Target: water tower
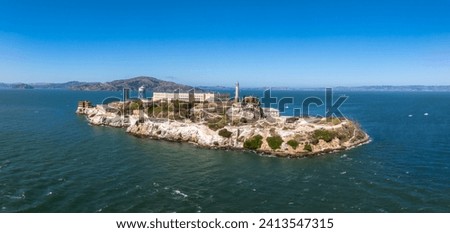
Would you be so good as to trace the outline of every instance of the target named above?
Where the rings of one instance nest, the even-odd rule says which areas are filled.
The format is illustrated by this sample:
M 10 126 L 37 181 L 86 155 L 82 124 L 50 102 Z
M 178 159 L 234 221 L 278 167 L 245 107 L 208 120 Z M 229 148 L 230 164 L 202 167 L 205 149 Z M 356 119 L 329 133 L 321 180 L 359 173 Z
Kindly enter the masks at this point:
M 139 87 L 138 92 L 138 97 L 139 99 L 143 99 L 147 98 L 145 96 L 145 88 L 146 87 L 143 86 Z

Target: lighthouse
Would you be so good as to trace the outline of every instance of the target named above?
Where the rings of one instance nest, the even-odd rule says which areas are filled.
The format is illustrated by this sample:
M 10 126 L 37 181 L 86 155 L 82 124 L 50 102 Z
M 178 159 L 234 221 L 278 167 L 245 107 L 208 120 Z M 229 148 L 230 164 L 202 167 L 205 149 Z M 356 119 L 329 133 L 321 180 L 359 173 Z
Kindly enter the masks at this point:
M 239 102 L 239 82 L 236 82 L 235 87 L 235 102 Z

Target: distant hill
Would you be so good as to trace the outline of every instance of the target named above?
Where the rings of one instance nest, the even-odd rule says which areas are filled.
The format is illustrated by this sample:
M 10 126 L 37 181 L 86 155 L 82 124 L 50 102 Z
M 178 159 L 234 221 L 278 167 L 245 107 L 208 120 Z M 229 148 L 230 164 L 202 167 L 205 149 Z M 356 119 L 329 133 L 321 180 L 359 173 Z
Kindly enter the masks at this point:
M 445 92 L 450 91 L 450 86 L 444 86 L 446 85 L 438 86 L 432 86 L 418 85 L 396 86 L 387 85 L 384 85 L 380 86 L 370 86 L 348 87 L 335 87 L 334 90 L 343 91 L 419 91 L 423 92 L 426 91 L 430 91 Z
M 154 91 L 173 91 L 179 89 L 182 91 L 188 91 L 194 87 L 167 81 L 160 80 L 152 77 L 141 76 L 133 78 L 101 83 L 102 82 L 86 82 L 88 83 L 73 82 L 70 84 L 66 83 L 65 88 L 73 90 L 83 90 L 96 91 L 100 90 L 109 91 L 118 91 L 124 88 L 128 88 L 131 90 L 138 90 L 139 87 L 144 86 L 147 90 Z
M 85 84 L 87 84 L 87 82 L 71 81 L 70 82 L 62 83 L 34 83 L 28 84 L 35 88 L 44 89 L 70 89 L 77 86 Z
M 31 83 L 27 84 L 23 83 L 0 83 L 0 89 L 34 89 L 64 89 L 90 91 L 119 91 L 124 88 L 128 88 L 133 91 L 137 91 L 139 87 L 144 86 L 148 91 L 159 92 L 170 92 L 179 89 L 182 91 L 187 91 L 193 89 L 193 87 L 168 81 L 161 80 L 153 77 L 141 76 L 128 79 L 116 80 L 109 82 L 86 82 L 72 81 L 64 83 Z M 351 87 L 341 86 L 332 88 L 336 91 L 422 91 L 430 91 L 445 92 L 450 91 L 450 85 L 435 85 L 437 86 L 413 85 L 396 86 L 388 85 L 381 85 L 377 86 L 361 86 Z M 267 89 L 283 91 L 320 91 L 325 89 L 323 87 L 319 88 L 283 87 L 241 87 L 241 90 L 263 90 Z M 206 90 L 219 91 L 234 91 L 234 86 L 201 86 L 195 89 L 196 92 L 202 92 Z
M 12 84 L 12 88 L 19 89 L 33 89 L 34 87 L 28 84 L 20 83 L 16 84 Z
M 450 92 L 450 85 L 436 85 L 432 86 L 420 85 L 406 85 L 402 86 L 382 85 L 377 86 L 359 86 L 351 87 L 343 86 L 333 87 L 333 90 L 338 91 L 375 91 L 379 92 L 384 91 L 397 92 L 395 91 L 404 92 L 408 91 L 415 92 Z M 255 91 L 262 91 L 267 89 L 271 89 L 273 91 L 323 91 L 326 87 L 241 87 L 240 90 Z M 207 90 L 216 90 L 220 91 L 225 90 L 234 90 L 234 87 L 212 86 L 200 86 L 199 88 Z
M 35 88 L 31 85 L 23 83 L 16 83 L 10 84 L 4 83 L 0 83 L 0 89 L 12 89 L 10 88 L 17 89 L 32 89 Z
M 68 89 L 72 90 L 95 91 L 118 91 L 124 88 L 128 88 L 131 90 L 138 90 L 139 87 L 144 86 L 147 90 L 152 91 L 173 91 L 180 88 L 180 91 L 187 91 L 192 89 L 193 87 L 186 85 L 176 83 L 157 79 L 152 77 L 141 76 L 139 77 L 131 78 L 129 79 L 117 80 L 109 82 L 82 82 L 74 81 L 63 83 L 37 83 L 25 84 L 21 83 L 11 84 L 0 83 L 0 88 L 11 88 L 30 89 L 34 88 L 43 89 Z M 201 89 L 196 89 L 196 91 L 201 91 Z
M 9 84 L 4 83 L 0 83 L 0 89 L 2 89 L 11 88 L 11 85 Z
M 115 90 L 121 90 L 124 88 L 128 88 L 132 90 L 136 90 L 140 87 L 143 86 L 148 89 L 152 91 L 173 91 L 179 89 L 182 91 L 187 91 L 192 89 L 194 87 L 167 81 L 160 80 L 152 77 L 139 76 L 134 78 L 122 80 L 117 80 L 110 82 L 99 84 L 104 88 Z

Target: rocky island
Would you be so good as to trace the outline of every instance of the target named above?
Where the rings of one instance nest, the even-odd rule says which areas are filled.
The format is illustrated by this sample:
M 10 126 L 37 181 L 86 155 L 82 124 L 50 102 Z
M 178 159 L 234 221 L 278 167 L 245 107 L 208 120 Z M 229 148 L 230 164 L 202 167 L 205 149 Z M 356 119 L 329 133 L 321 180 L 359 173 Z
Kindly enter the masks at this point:
M 186 142 L 208 148 L 246 150 L 284 157 L 300 157 L 349 149 L 363 144 L 369 141 L 369 136 L 362 130 L 358 124 L 345 118 L 287 117 L 279 116 L 278 110 L 271 108 L 262 108 L 257 97 L 239 98 L 237 86 L 235 98 L 231 100 L 222 95 L 209 94 L 210 99 L 206 99 L 207 93 L 153 93 L 153 98 L 149 99 L 139 98 L 129 99 L 127 90 L 124 90 L 124 100 L 93 106 L 87 101 L 80 101 L 76 113 L 86 115 L 88 122 L 93 125 L 109 126 L 125 128 L 128 133 L 136 136 L 180 142 Z

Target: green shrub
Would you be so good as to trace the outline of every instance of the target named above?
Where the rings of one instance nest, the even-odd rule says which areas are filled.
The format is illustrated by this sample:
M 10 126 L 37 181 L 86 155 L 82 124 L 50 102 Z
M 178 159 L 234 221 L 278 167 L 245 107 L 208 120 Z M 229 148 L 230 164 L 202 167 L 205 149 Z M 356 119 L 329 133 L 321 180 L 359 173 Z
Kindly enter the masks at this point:
M 231 132 L 226 129 L 223 129 L 219 130 L 218 134 L 223 137 L 228 138 L 230 138 L 232 134 L 232 132 Z
M 149 113 L 150 117 L 158 117 L 161 112 L 163 112 L 163 110 L 161 106 L 159 106 L 155 107 L 149 108 Z
M 315 130 L 313 134 L 313 142 L 319 142 L 317 141 L 321 139 L 324 140 L 326 142 L 331 142 L 336 136 L 336 132 L 322 129 L 318 129 L 320 130 Z
M 312 152 L 312 146 L 309 144 L 305 144 L 303 149 L 306 151 Z
M 295 140 L 292 139 L 288 141 L 287 144 L 291 146 L 294 150 L 298 147 L 299 143 Z
M 227 117 L 225 116 L 221 118 L 220 117 L 208 120 L 208 127 L 213 130 L 215 131 L 224 127 L 227 123 Z
M 278 149 L 280 148 L 283 142 L 283 139 L 278 135 L 271 137 L 266 137 L 268 138 L 266 140 L 268 144 L 273 150 Z
M 264 138 L 260 135 L 256 135 L 248 139 L 244 142 L 244 148 L 252 150 L 255 150 L 260 148 L 262 144 L 262 138 Z
M 320 142 L 319 141 L 317 138 L 313 138 L 310 140 L 311 144 L 316 145 Z
M 340 140 L 343 141 L 347 141 L 349 139 L 349 135 L 346 134 L 346 132 L 341 132 L 343 133 L 338 133 L 336 137 Z
M 223 126 L 217 123 L 208 123 L 208 127 L 212 130 L 215 131 L 219 129 L 223 128 Z
M 141 106 L 140 105 L 138 102 L 132 102 L 130 105 L 130 109 L 132 110 L 136 110 L 140 109 Z
M 337 125 L 341 123 L 341 120 L 338 118 L 332 118 L 332 123 L 333 125 Z

